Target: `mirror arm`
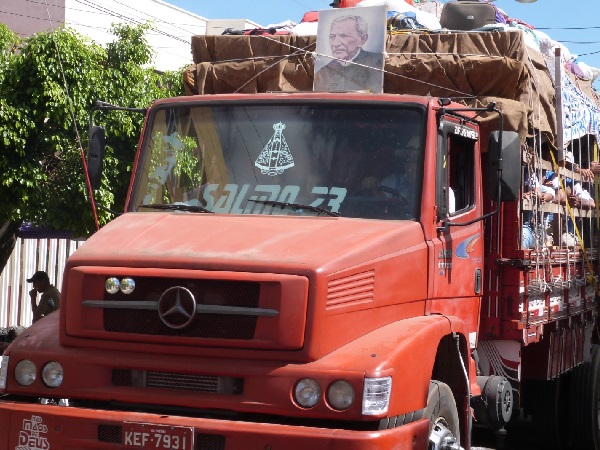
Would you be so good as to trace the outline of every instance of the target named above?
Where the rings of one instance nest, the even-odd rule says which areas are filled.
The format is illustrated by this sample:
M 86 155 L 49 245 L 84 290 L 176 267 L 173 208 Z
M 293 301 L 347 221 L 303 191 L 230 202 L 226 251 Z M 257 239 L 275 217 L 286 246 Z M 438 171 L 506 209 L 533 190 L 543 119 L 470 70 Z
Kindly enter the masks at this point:
M 90 110 L 89 117 L 89 124 L 88 135 L 91 134 L 91 131 L 94 125 L 93 120 L 93 116 L 94 112 L 101 110 L 102 111 L 110 111 L 114 110 L 125 111 L 140 113 L 145 115 L 147 112 L 147 108 L 134 108 L 117 106 L 97 99 L 94 105 Z
M 123 107 L 115 105 L 99 100 L 97 100 L 92 110 L 101 110 L 105 111 L 116 110 L 134 112 L 144 114 L 147 112 L 147 108 L 143 108 Z

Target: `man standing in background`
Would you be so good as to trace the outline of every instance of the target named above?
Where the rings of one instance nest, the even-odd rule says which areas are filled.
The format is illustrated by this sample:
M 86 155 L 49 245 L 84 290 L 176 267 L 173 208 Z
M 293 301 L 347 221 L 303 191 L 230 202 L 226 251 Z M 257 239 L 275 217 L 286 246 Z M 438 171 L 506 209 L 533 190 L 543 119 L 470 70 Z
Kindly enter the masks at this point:
M 60 305 L 60 292 L 56 287 L 50 284 L 50 281 L 47 273 L 43 271 L 38 271 L 30 278 L 26 281 L 33 284 L 33 288 L 29 293 L 31 301 L 31 305 L 33 314 L 33 323 L 46 316 L 52 312 L 59 309 Z M 41 297 L 38 304 L 37 299 L 37 293 L 41 293 Z

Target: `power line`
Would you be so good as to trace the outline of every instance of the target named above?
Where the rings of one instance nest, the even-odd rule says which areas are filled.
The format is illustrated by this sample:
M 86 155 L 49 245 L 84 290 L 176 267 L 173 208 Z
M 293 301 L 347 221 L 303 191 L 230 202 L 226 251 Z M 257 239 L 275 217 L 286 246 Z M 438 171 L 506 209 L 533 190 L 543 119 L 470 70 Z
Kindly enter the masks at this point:
M 0 10 L 0 14 L 1 13 L 9 15 L 13 15 L 19 17 L 23 17 L 23 18 L 39 20 L 43 21 L 47 21 L 49 20 L 41 17 L 39 17 L 33 16 L 6 11 Z M 63 23 L 62 21 L 58 21 L 59 23 Z
M 127 16 L 118 12 L 105 7 L 100 6 L 88 0 L 75 0 L 79 3 L 93 9 L 104 12 L 111 16 L 122 20 L 128 22 L 138 25 L 144 25 L 148 23 L 143 21 L 142 20 Z M 164 31 L 150 25 L 151 29 L 152 29 L 158 33 L 176 40 L 178 40 L 187 44 L 188 42 L 176 36 L 174 36 Z
M 95 14 L 109 16 L 115 16 L 106 12 L 94 11 L 87 9 L 81 9 L 71 6 L 67 7 L 63 5 L 49 5 L 55 8 L 60 8 L 65 10 L 82 12 L 90 14 Z M 198 25 L 197 24 L 191 23 L 178 23 L 171 20 L 164 20 L 153 16 L 149 16 L 154 18 L 158 22 L 171 26 L 189 26 L 193 27 Z M 193 15 L 201 18 L 207 20 L 209 20 L 205 18 L 200 16 L 192 12 L 181 9 L 183 14 Z M 22 0 L 31 3 L 43 5 L 43 2 L 38 1 L 34 0 Z M 143 14 L 150 15 L 142 11 L 135 10 Z M 189 33 L 189 30 L 182 30 Z M 115 1 L 116 3 L 123 4 Z
M 585 30 L 600 29 L 600 26 L 582 27 L 537 27 L 536 25 L 535 29 L 538 30 Z
M 132 10 L 139 13 L 144 14 L 153 19 L 161 22 L 166 23 L 168 22 L 163 21 L 163 20 L 149 14 L 134 8 L 121 2 L 117 0 L 113 0 L 114 2 Z M 182 28 L 174 24 L 168 23 L 171 25 L 175 25 L 174 28 L 176 28 L 189 34 L 192 34 L 193 32 L 189 30 Z
M 69 9 L 78 11 L 84 13 L 101 14 L 122 20 L 122 21 L 132 23 L 136 25 L 143 25 L 149 23 L 141 19 L 137 19 L 111 9 L 97 5 L 87 0 L 75 0 L 79 3 L 89 8 L 85 10 L 70 7 Z M 189 39 L 187 40 L 160 29 L 150 24 L 150 29 L 161 35 L 177 40 L 184 43 L 189 44 Z M 8 11 L 0 11 L 2 13 L 35 20 L 48 21 L 49 19 L 21 14 Z M 44 5 L 44 3 L 33 0 L 25 0 L 29 2 Z M 183 29 L 183 31 L 188 32 L 190 36 L 197 33 Z M 55 5 L 47 5 L 50 6 L 54 6 L 65 9 L 63 6 Z M 98 11 L 97 13 L 94 9 Z
M 0 13 L 11 15 L 28 19 L 38 20 L 44 22 L 50 22 L 51 28 L 55 28 L 52 20 L 41 17 L 34 16 L 16 13 L 8 11 L 0 10 Z M 154 35 L 160 35 L 168 37 L 181 42 L 188 43 L 189 45 L 189 37 L 187 40 L 183 37 L 170 34 L 157 28 L 151 26 L 150 30 L 155 31 Z M 133 23 L 135 25 L 144 25 L 145 22 L 124 16 L 120 15 L 104 13 L 96 13 L 98 14 L 102 14 L 110 17 L 114 17 L 120 19 L 125 22 Z M 90 25 L 85 25 L 71 20 L 66 22 L 60 20 L 55 21 L 60 24 L 65 23 L 67 24 L 72 23 L 92 28 L 98 29 L 98 27 L 94 27 Z M 84 12 L 95 13 L 94 11 L 79 10 L 77 11 Z M 196 33 L 191 32 L 190 36 Z M 109 30 L 109 28 L 105 28 L 103 29 Z
M 587 56 L 589 55 L 600 54 L 600 49 L 599 51 L 584 53 L 578 54 L 578 56 Z
M 56 8 L 57 8 L 65 10 L 74 11 L 96 14 L 104 14 L 102 13 L 96 12 L 88 10 L 81 9 L 70 6 L 67 8 L 66 6 L 57 4 L 56 5 L 52 4 L 53 5 L 47 5 Z M 43 4 L 45 3 L 34 0 L 23 0 L 29 3 L 39 4 L 40 5 L 45 5 Z M 44 19 L 47 20 L 49 19 Z
M 293 2 L 299 5 L 305 7 L 303 8 L 307 8 L 307 10 L 308 10 L 312 9 L 308 6 L 297 0 L 290 0 Z M 324 2 L 325 4 L 324 0 L 322 0 Z
M 189 62 L 192 60 L 191 56 L 184 56 L 180 54 L 175 53 L 171 51 L 168 51 L 169 49 L 177 51 L 178 47 L 166 46 L 156 46 L 156 45 L 151 48 L 153 48 L 162 52 L 181 59 Z M 74 24 L 81 27 L 85 27 L 93 29 L 97 31 L 106 33 L 108 35 L 112 35 L 109 28 L 101 27 L 94 26 L 75 22 L 70 20 L 69 25 Z
M 580 44 L 596 44 L 600 43 L 600 41 L 577 41 L 561 40 L 556 41 L 561 43 Z
M 155 32 L 146 32 L 145 34 L 149 35 L 158 36 L 165 36 L 183 43 L 190 44 L 190 38 L 183 36 L 178 36 L 169 34 L 155 28 L 151 28 L 150 30 Z M 114 34 L 110 32 L 110 28 L 90 25 L 78 22 L 72 20 L 66 21 L 68 22 L 57 21 L 57 23 L 68 25 L 66 26 L 75 25 L 81 27 L 89 28 L 94 29 L 98 31 L 103 31 L 107 34 Z M 46 21 L 50 24 L 50 28 L 54 28 L 54 24 L 52 20 L 46 19 L 41 17 L 37 17 L 0 10 L 0 13 L 22 17 L 28 19 L 32 19 L 41 21 L 46 22 Z M 139 25 L 142 23 L 138 23 L 131 21 L 135 24 Z
M 111 28 L 91 25 L 70 20 L 66 24 L 67 26 L 76 25 L 80 27 L 90 28 L 99 31 L 104 32 L 107 34 L 111 34 Z M 152 36 L 162 36 L 162 34 L 153 32 L 146 32 L 145 35 Z M 191 40 L 185 36 L 177 36 L 181 39 L 185 39 L 188 44 Z M 172 48 L 177 48 L 175 47 L 169 47 Z
M 110 28 L 90 25 L 70 20 L 66 22 L 67 27 L 71 25 L 93 29 L 100 32 L 104 32 L 108 35 L 114 35 L 110 32 Z M 0 13 L 11 15 L 28 19 L 32 19 L 50 23 L 50 28 L 54 29 L 55 25 L 52 19 L 21 14 L 0 10 Z M 148 35 L 163 36 L 171 38 L 183 43 L 190 44 L 190 38 L 172 35 L 155 28 L 150 29 L 156 32 L 152 33 L 147 32 Z M 153 48 L 158 49 L 162 52 L 186 61 L 190 61 L 192 57 L 186 57 L 180 54 L 168 51 L 167 49 L 177 49 L 177 47 L 157 46 L 153 46 Z M 128 21 L 138 25 L 143 24 L 132 19 Z M 30 0 L 25 0 L 35 3 L 39 3 L 43 5 L 43 3 L 37 2 Z M 78 11 L 95 13 L 94 11 L 88 11 L 80 10 Z M 66 23 L 58 20 L 56 23 Z M 97 13 L 98 14 L 109 15 L 105 13 Z M 116 17 L 118 16 L 110 15 L 111 17 Z
M 158 23 L 162 23 L 173 29 L 186 32 L 185 36 L 177 35 L 154 26 L 150 22 L 150 28 L 147 34 L 164 36 L 189 45 L 189 37 L 197 33 L 182 27 L 185 26 L 194 26 L 194 24 L 180 24 L 173 22 L 168 22 L 145 12 L 127 5 L 119 1 L 114 0 L 114 2 L 140 14 L 152 19 Z M 89 0 L 75 0 L 88 9 L 69 7 L 69 10 L 90 14 L 97 14 L 115 18 L 130 23 L 137 25 L 147 24 L 143 18 L 136 18 L 132 17 L 125 12 L 121 12 L 110 8 L 99 5 Z M 591 27 L 535 27 L 539 30 L 585 30 L 600 29 L 600 25 Z M 0 13 L 36 20 L 46 21 L 46 19 L 29 15 L 6 11 L 0 11 Z M 591 45 L 600 43 L 600 41 L 573 41 L 566 40 L 557 42 L 580 45 Z M 64 5 L 49 5 L 43 1 L 29 0 L 24 0 L 30 3 L 38 4 L 43 6 L 66 9 Z M 101 28 L 72 21 L 67 21 L 78 25 L 94 29 L 101 30 Z M 304 7 L 310 9 L 307 5 L 298 0 L 290 0 Z M 596 54 L 600 52 L 588 52 L 579 56 Z M 320 0 L 323 3 L 327 5 L 329 0 Z

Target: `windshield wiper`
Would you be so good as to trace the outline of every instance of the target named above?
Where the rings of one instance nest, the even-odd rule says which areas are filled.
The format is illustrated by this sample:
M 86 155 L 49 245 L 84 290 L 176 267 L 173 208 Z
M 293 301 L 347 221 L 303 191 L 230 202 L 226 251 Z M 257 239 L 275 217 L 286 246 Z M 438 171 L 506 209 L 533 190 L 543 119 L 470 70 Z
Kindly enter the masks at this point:
M 312 211 L 326 214 L 331 216 L 338 217 L 340 216 L 340 214 L 320 207 L 295 203 L 283 202 L 279 201 L 267 200 L 263 200 L 249 199 L 248 201 L 274 206 L 278 206 L 282 208 L 290 208 L 294 210 L 298 210 L 305 209 Z
M 142 204 L 137 207 L 140 208 L 146 208 L 164 210 L 185 211 L 190 212 L 213 213 L 215 212 L 209 210 L 204 207 L 197 205 L 190 205 L 182 203 L 168 204 L 155 204 Z

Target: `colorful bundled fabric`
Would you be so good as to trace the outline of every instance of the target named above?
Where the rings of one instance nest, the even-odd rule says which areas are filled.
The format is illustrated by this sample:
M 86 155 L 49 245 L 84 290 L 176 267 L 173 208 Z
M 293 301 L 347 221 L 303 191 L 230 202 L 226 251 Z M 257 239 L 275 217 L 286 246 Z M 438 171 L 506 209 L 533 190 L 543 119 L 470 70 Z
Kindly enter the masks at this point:
M 600 110 L 596 104 L 575 85 L 569 76 L 564 76 L 562 86 L 563 108 L 563 126 L 564 130 L 563 135 L 565 142 L 580 138 L 588 134 L 600 134 Z
M 426 27 L 420 24 L 417 19 L 415 13 L 411 12 L 406 12 L 402 13 L 397 11 L 388 11 L 387 28 L 388 31 L 412 30 L 419 29 L 425 29 Z

